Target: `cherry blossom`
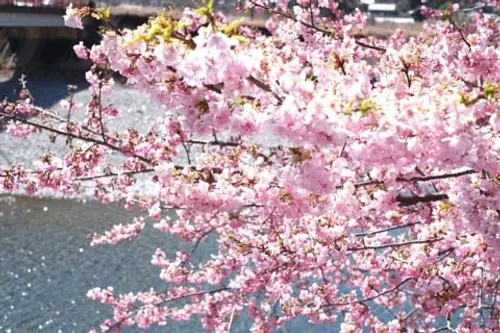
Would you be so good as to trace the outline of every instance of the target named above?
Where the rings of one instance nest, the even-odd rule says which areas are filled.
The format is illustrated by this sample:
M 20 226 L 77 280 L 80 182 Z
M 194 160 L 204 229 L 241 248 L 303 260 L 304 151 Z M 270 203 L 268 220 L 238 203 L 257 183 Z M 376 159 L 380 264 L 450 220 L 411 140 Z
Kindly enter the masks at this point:
M 83 23 L 82 23 L 80 14 L 78 10 L 79 9 L 74 8 L 72 4 L 70 3 L 68 7 L 66 9 L 66 13 L 63 17 L 65 25 L 71 28 L 79 29 L 83 29 Z
M 38 107 L 25 88 L 17 101 L 4 101 L 0 108 L 1 121 L 12 136 L 26 137 L 42 131 L 52 140 L 65 137 L 69 150 L 66 154 L 47 153 L 29 165 L 16 164 L 0 166 L 0 191 L 36 195 L 46 188 L 73 198 L 89 194 L 99 201 L 138 212 L 134 221 L 123 221 L 109 231 L 95 231 L 90 244 L 94 246 L 135 240 L 146 227 L 178 238 L 189 245 L 171 254 L 157 248 L 151 260 L 166 288 L 157 290 L 146 287 L 137 293 L 98 287 L 89 291 L 88 297 L 111 307 L 114 314 L 93 332 L 118 332 L 126 326 L 147 327 L 198 318 L 206 331 L 229 332 L 244 313 L 252 320 L 251 332 L 269 332 L 303 316 L 312 324 L 330 323 L 343 332 L 497 332 L 500 328 L 500 253 L 500 138 L 499 134 L 500 62 L 500 25 L 491 17 L 479 14 L 468 24 L 458 24 L 456 17 L 461 8 L 455 4 L 444 10 L 429 7 L 424 10 L 432 19 L 420 36 L 409 37 L 399 30 L 384 39 L 364 35 L 367 19 L 360 11 L 342 14 L 336 1 L 299 1 L 290 11 L 288 1 L 249 0 L 239 5 L 271 13 L 265 33 L 213 12 L 211 1 L 196 10 L 186 9 L 179 20 L 162 13 L 137 29 L 116 30 L 101 9 L 69 9 L 65 20 L 77 27 L 81 13 L 101 18 L 104 34 L 101 42 L 88 49 L 79 43 L 74 49 L 79 57 L 90 59 L 94 64 L 86 74 L 91 98 L 85 107 L 65 100 L 61 115 Z M 120 74 L 130 86 L 144 92 L 165 109 L 163 115 L 151 121 L 147 129 L 116 128 L 122 114 L 116 106 L 106 104 L 102 97 L 113 92 L 112 74 Z M 213 249 L 206 249 L 207 240 L 217 240 Z M 83 115 L 75 121 L 71 112 Z

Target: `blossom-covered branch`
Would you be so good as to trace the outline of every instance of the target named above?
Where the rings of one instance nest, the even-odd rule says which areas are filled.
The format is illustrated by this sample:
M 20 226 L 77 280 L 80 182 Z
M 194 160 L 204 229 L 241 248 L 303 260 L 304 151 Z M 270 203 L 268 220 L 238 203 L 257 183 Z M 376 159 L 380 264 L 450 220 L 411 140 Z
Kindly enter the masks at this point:
M 53 143 L 60 137 L 68 139 L 65 151 L 48 153 L 26 165 L 13 161 L 0 167 L 0 192 L 35 195 L 46 189 L 71 197 L 88 196 L 138 212 L 134 220 L 91 235 L 91 245 L 111 245 L 136 239 L 149 226 L 189 244 L 172 254 L 157 249 L 151 259 L 165 285 L 161 292 L 144 285 L 144 292 L 134 293 L 95 288 L 88 296 L 113 308 L 113 316 L 103 321 L 100 332 L 136 325 L 141 328 L 198 318 L 206 331 L 225 332 L 232 331 L 244 312 L 252 322 L 252 333 L 268 333 L 304 316 L 313 324 L 338 322 L 340 332 L 435 331 L 479 332 L 497 330 L 500 317 L 498 299 L 500 183 L 500 81 L 500 23 L 481 14 L 460 28 L 446 13 L 423 8 L 436 19 L 421 36 L 409 38 L 400 30 L 383 39 L 361 35 L 368 21 L 363 12 L 341 13 L 337 1 L 276 1 L 249 0 L 241 6 L 270 12 L 266 33 L 235 21 L 230 22 L 208 1 L 196 10 L 186 9 L 178 19 L 163 12 L 136 29 L 117 30 L 105 9 L 69 7 L 64 19 L 70 27 L 82 28 L 82 16 L 89 15 L 102 21 L 102 42 L 89 48 L 80 43 L 74 47 L 77 56 L 95 63 L 86 74 L 91 98 L 86 105 L 75 105 L 71 99 L 60 104 L 65 114 L 37 108 L 25 86 L 17 101 L 0 104 L 0 117 L 7 133 L 19 140 L 30 135 L 47 135 Z M 114 82 L 107 70 L 123 77 L 128 85 L 147 94 L 163 109 L 144 129 L 120 127 L 120 109 L 105 102 L 105 95 L 112 93 Z M 381 307 L 394 316 L 389 320 L 380 314 Z

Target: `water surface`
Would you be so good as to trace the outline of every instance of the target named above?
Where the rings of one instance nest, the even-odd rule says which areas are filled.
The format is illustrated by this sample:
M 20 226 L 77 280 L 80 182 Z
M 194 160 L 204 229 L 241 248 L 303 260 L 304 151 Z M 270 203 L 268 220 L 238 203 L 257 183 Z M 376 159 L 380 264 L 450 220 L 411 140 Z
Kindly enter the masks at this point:
M 189 249 L 189 245 L 152 228 L 151 223 L 136 241 L 113 246 L 89 247 L 88 235 L 94 232 L 102 232 L 119 223 L 130 223 L 136 213 L 126 211 L 119 207 L 107 206 L 94 202 L 84 204 L 75 201 L 50 199 L 33 199 L 18 197 L 11 204 L 7 199 L 0 200 L 0 310 L 0 332 L 11 333 L 47 332 L 56 333 L 66 332 L 81 333 L 98 326 L 110 313 L 109 308 L 86 298 L 87 290 L 97 286 L 102 287 L 113 286 L 117 292 L 138 292 L 153 287 L 165 291 L 165 284 L 159 279 L 159 270 L 150 264 L 152 253 L 159 247 L 172 256 L 178 249 Z M 165 332 L 188 333 L 205 332 L 195 317 L 191 322 L 169 322 L 166 327 L 153 327 L 145 331 L 135 327 L 127 328 L 124 332 Z M 293 322 L 279 332 L 335 332 L 332 326 L 324 325 L 313 327 L 304 318 Z M 215 239 L 211 238 L 201 244 L 194 258 L 195 263 L 206 259 L 215 249 Z M 233 323 L 232 332 L 249 332 L 249 322 L 241 318 Z
M 90 288 L 112 286 L 118 291 L 140 291 L 151 286 L 162 287 L 158 269 L 150 264 L 151 256 L 156 248 L 161 248 L 169 254 L 184 245 L 149 227 L 140 238 L 133 242 L 116 246 L 90 247 L 87 236 L 96 231 L 103 231 L 118 223 L 130 223 L 135 214 L 126 212 L 120 208 L 93 203 L 82 204 L 74 201 L 46 199 L 37 200 L 22 198 L 17 198 L 16 202 L 10 205 L 5 202 L 0 202 L 0 307 L 0 332 L 85 332 L 99 324 L 109 313 L 108 308 L 86 298 L 86 293 Z M 191 325 L 174 323 L 168 326 L 175 332 L 189 332 L 200 331 Z M 149 332 L 160 332 L 152 328 Z M 133 328 L 130 332 L 139 331 Z

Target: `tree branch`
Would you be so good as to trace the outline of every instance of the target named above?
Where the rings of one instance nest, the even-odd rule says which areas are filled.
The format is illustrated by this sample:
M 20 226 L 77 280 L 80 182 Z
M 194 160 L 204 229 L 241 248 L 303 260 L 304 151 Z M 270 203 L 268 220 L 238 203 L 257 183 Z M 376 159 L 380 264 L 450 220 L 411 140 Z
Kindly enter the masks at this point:
M 83 177 L 77 178 L 74 180 L 81 181 L 86 181 L 103 178 L 118 176 L 125 175 L 132 175 L 144 173 L 154 172 L 155 170 L 151 168 L 147 168 L 149 169 L 145 169 L 136 171 L 126 171 L 115 173 L 111 173 L 101 174 L 93 176 Z
M 188 161 L 188 165 L 191 165 L 191 160 L 189 148 L 187 147 L 185 142 L 183 141 L 185 140 L 181 140 L 181 143 L 186 153 L 187 161 Z
M 24 124 L 32 126 L 36 128 L 67 137 L 97 144 L 104 146 L 114 151 L 121 152 L 120 148 L 110 144 L 107 142 L 99 140 L 89 137 L 85 137 L 68 132 L 63 131 L 38 123 L 29 121 L 29 120 L 18 117 L 15 115 L 11 115 L 0 111 L 0 116 L 2 116 L 12 120 L 18 121 Z M 145 163 L 152 164 L 153 162 L 149 159 L 131 152 L 132 156 L 136 158 Z
M 413 245 L 418 244 L 431 244 L 443 240 L 443 238 L 433 238 L 435 239 L 419 240 L 413 240 L 396 243 L 385 244 L 368 246 L 358 247 L 347 248 L 347 251 L 356 252 L 356 251 L 371 250 L 377 250 L 389 248 L 396 248 Z
M 368 302 L 368 301 L 372 301 L 380 297 L 388 294 L 397 290 L 406 283 L 411 280 L 413 280 L 413 278 L 406 278 L 406 279 L 402 281 L 392 288 L 388 289 L 377 294 L 373 296 L 360 300 L 349 302 L 333 303 L 329 305 L 323 307 L 342 306 L 351 305 Z
M 439 194 L 428 194 L 421 196 L 414 194 L 411 196 L 402 196 L 398 195 L 395 200 L 400 203 L 403 206 L 411 206 L 420 203 L 428 203 L 432 202 L 445 200 L 449 199 L 448 195 L 446 194 L 441 194 L 437 193 Z
M 98 102 L 99 122 L 101 130 L 101 135 L 104 142 L 107 142 L 107 138 L 105 132 L 104 123 L 103 125 L 102 108 L 102 84 L 103 84 L 101 80 L 99 83 Z
M 466 175 L 474 174 L 478 172 L 477 171 L 471 169 L 467 170 L 453 173 L 448 173 L 436 175 L 417 177 L 408 178 L 400 177 L 396 178 L 396 181 L 401 182 L 419 182 L 437 180 L 441 179 L 454 178 Z
M 420 224 L 420 222 L 411 222 L 413 223 L 408 223 L 404 225 L 398 226 L 396 226 L 380 230 L 372 231 L 374 232 L 369 232 L 354 234 L 355 237 L 362 237 L 371 236 L 379 233 L 388 232 L 400 229 L 409 227 Z
M 183 299 L 190 297 L 203 295 L 208 294 L 212 294 L 230 289 L 227 287 L 224 287 L 213 290 L 209 290 L 193 292 L 178 296 L 165 299 L 153 305 L 155 306 L 161 306 L 165 304 Z M 125 318 L 117 322 L 111 326 L 105 331 L 102 333 L 110 333 L 116 328 L 120 327 L 122 323 L 126 320 L 130 318 L 136 313 L 140 311 L 144 307 L 139 307 L 134 310 Z
M 185 142 L 189 144 L 206 145 L 216 145 L 224 147 L 228 146 L 231 147 L 236 147 L 240 146 L 240 144 L 235 142 L 224 142 L 216 140 L 211 141 L 195 140 L 186 140 Z
M 269 85 L 255 78 L 254 76 L 250 75 L 247 79 L 249 82 L 255 85 L 265 91 L 270 93 L 278 100 L 280 104 L 283 103 L 283 98 L 273 91 Z

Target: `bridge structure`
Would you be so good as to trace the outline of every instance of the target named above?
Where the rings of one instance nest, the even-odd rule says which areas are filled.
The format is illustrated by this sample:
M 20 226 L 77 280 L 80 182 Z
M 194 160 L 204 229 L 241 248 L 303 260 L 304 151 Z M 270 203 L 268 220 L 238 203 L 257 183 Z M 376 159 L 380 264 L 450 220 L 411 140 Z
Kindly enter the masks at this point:
M 35 27 L 39 28 L 52 27 L 64 27 L 64 23 L 62 17 L 67 6 L 71 3 L 75 7 L 111 7 L 111 12 L 113 16 L 118 17 L 123 16 L 146 17 L 156 14 L 166 8 L 171 8 L 175 10 L 179 10 L 187 6 L 198 6 L 201 2 L 193 0 L 176 0 L 165 2 L 158 0 L 110 0 L 106 1 L 84 0 L 0 0 L 0 27 Z M 234 7 L 234 2 L 227 2 L 219 1 L 219 7 L 227 11 L 230 7 Z
M 146 22 L 147 18 L 158 13 L 167 8 L 175 13 L 180 13 L 186 6 L 195 7 L 202 2 L 198 0 L 169 0 L 165 2 L 161 0 L 108 0 L 104 1 L 96 0 L 0 0 L 0 69 L 14 67 L 24 72 L 31 72 L 35 69 L 43 69 L 47 71 L 63 71 L 69 69 L 74 70 L 89 65 L 83 63 L 77 59 L 72 52 L 72 45 L 82 40 L 88 46 L 99 41 L 100 37 L 97 32 L 97 24 L 91 20 L 84 20 L 89 22 L 84 30 L 72 29 L 65 27 L 63 17 L 66 7 L 71 3 L 76 7 L 111 7 L 111 15 L 114 26 L 120 27 L 135 27 Z M 215 4 L 217 8 L 230 16 L 231 12 L 235 7 L 235 0 L 222 0 Z M 260 22 L 264 22 L 261 18 Z

